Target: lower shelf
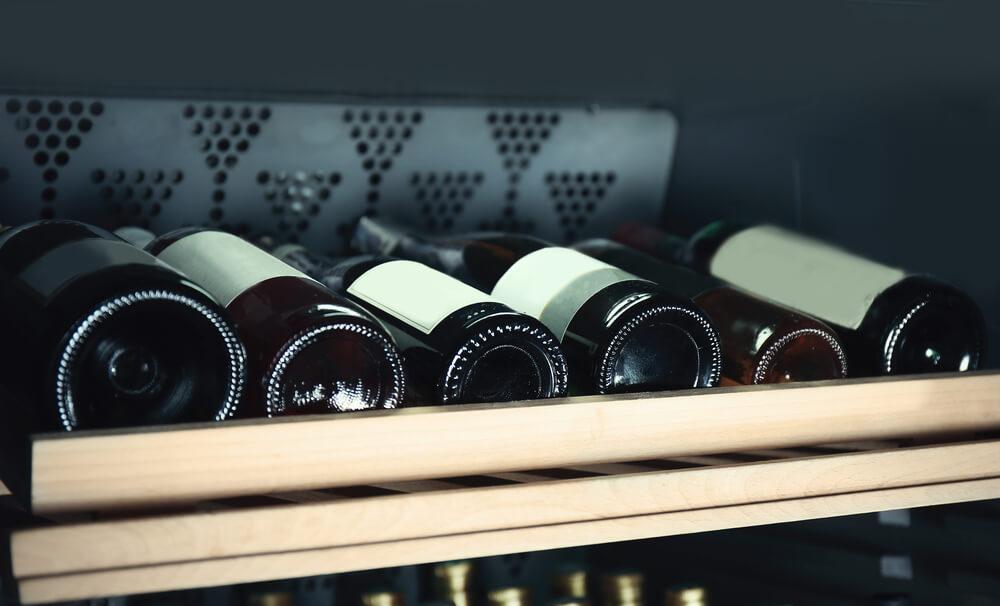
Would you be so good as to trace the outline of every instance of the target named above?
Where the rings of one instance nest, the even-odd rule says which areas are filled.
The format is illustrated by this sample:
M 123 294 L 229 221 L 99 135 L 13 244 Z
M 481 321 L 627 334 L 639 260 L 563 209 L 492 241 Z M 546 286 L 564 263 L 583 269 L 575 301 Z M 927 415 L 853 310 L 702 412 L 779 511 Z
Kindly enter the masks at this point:
M 308 491 L 245 499 L 203 502 L 187 510 L 151 516 L 54 525 L 14 532 L 10 542 L 12 568 L 24 603 L 37 603 L 275 579 L 688 533 L 966 501 L 1000 498 L 1000 439 L 914 446 L 887 442 L 660 459 L 626 464 L 608 464 Z

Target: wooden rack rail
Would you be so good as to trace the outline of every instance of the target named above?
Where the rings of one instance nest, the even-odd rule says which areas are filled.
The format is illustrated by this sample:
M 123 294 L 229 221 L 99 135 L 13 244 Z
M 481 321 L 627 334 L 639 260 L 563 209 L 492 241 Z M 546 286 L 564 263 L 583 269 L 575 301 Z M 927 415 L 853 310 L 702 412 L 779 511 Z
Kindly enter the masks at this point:
M 124 469 L 141 470 L 150 456 L 153 474 L 143 482 L 156 495 L 126 500 L 129 505 L 156 503 L 160 497 L 171 506 L 141 515 L 80 511 L 118 505 L 103 493 L 91 490 L 82 500 L 35 501 L 36 509 L 77 512 L 54 516 L 78 520 L 15 530 L 9 541 L 11 567 L 22 601 L 37 603 L 265 580 L 687 533 L 1000 497 L 1000 441 L 992 433 L 1000 424 L 1000 374 L 982 373 L 973 375 L 615 398 L 588 398 L 535 406 L 478 406 L 338 418 L 44 438 L 35 441 L 35 470 L 69 496 L 69 472 L 60 472 L 61 482 L 52 481 L 55 461 L 75 462 L 77 473 L 128 454 L 129 461 L 102 475 L 126 489 Z M 304 460 L 298 448 L 303 441 L 315 468 L 326 451 L 326 470 L 312 469 L 288 483 L 271 477 Z M 263 440 L 256 485 L 251 464 L 236 465 L 254 437 Z M 222 491 L 206 491 L 207 478 L 220 475 L 237 469 L 242 477 Z M 286 460 L 266 435 L 272 428 L 282 438 Z M 206 462 L 213 433 L 220 433 L 215 460 Z M 332 434 L 324 452 L 320 426 Z M 183 490 L 188 474 L 199 487 Z M 417 450 L 420 443 L 443 462 Z M 40 451 L 45 451 L 45 466 L 37 467 Z M 291 439 L 300 428 L 310 437 Z
M 28 478 L 29 495 L 22 495 L 35 513 L 160 506 L 234 496 L 551 467 L 884 438 L 923 436 L 1000 428 L 1000 373 L 978 373 L 898 380 L 884 379 L 618 396 L 585 397 L 543 402 L 418 408 L 332 416 L 165 427 L 138 431 L 43 435 L 33 440 Z

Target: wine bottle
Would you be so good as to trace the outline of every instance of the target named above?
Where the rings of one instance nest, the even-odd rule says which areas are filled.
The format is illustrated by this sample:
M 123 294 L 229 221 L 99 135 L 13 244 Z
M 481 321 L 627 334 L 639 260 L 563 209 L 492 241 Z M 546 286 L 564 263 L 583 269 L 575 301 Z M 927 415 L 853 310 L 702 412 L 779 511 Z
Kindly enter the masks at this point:
M 822 322 L 739 289 L 728 286 L 722 281 L 658 259 L 616 242 L 604 239 L 592 239 L 573 245 L 574 249 L 652 281 L 680 296 L 691 298 L 708 316 L 719 332 L 723 355 L 722 384 L 748 384 L 777 383 L 844 378 L 848 372 L 846 355 L 834 330 Z
M 178 271 L 102 229 L 72 221 L 52 220 L 32 223 L 0 232 L 0 331 L 4 336 L 3 360 L 0 364 L 0 381 L 20 404 L 10 420 L 28 432 L 44 430 L 72 430 L 229 419 L 236 412 L 246 376 L 246 355 L 238 337 L 222 309 L 210 295 Z
M 489 606 L 531 606 L 530 594 L 527 588 L 514 586 L 516 587 L 506 587 L 492 590 L 487 593 L 487 600 Z
M 420 263 L 383 257 L 364 256 L 336 262 L 296 245 L 285 245 L 272 251 L 278 258 L 314 277 L 334 292 L 344 295 L 369 311 L 389 329 L 403 350 L 413 401 L 445 404 L 539 399 L 565 395 L 568 383 L 568 371 L 565 358 L 555 337 L 535 319 L 516 312 L 490 296 Z
M 655 284 L 573 250 L 551 245 L 535 238 L 511 234 L 486 234 L 444 239 L 427 239 L 363 217 L 355 232 L 354 245 L 363 252 L 392 255 L 423 262 L 490 294 L 513 308 L 539 319 L 560 339 L 571 368 L 572 393 L 613 393 L 714 386 L 720 379 L 721 351 L 718 335 L 705 314 L 688 299 L 674 296 Z
M 704 587 L 696 586 L 681 586 L 667 589 L 665 593 L 665 606 L 708 606 L 708 593 Z
M 603 576 L 602 582 L 603 597 L 605 606 L 643 606 L 643 594 L 644 576 L 637 572 L 621 572 Z
M 287 581 L 279 581 L 277 582 L 269 582 L 257 583 L 244 587 L 242 592 L 244 595 L 243 604 L 246 606 L 294 606 L 295 600 L 295 595 L 293 586 Z
M 563 598 L 581 600 L 586 600 L 588 596 L 587 587 L 587 570 L 577 565 L 570 564 L 559 569 L 553 577 L 553 596 L 556 598 Z
M 247 346 L 250 372 L 255 381 L 247 393 L 248 416 L 279 416 L 400 407 L 405 389 L 404 371 L 397 348 L 379 324 L 359 307 L 336 295 L 311 278 L 232 234 L 200 228 L 183 228 L 151 240 L 146 250 L 179 269 L 215 296 L 229 312 Z
M 405 606 L 405 602 L 401 593 L 390 591 L 371 591 L 361 595 L 360 602 L 361 606 Z
M 980 367 L 985 358 L 986 338 L 983 316 L 976 304 L 963 292 L 932 278 L 908 274 L 819 241 L 770 225 L 747 227 L 718 222 L 707 227 L 688 240 L 678 239 L 646 225 L 627 225 L 618 230 L 614 239 L 662 258 L 670 258 L 761 296 L 816 317 L 836 328 L 847 353 L 852 375 L 861 376 L 973 370 Z
M 472 595 L 472 562 L 467 560 L 438 563 L 434 565 L 432 570 L 433 580 L 434 598 L 441 601 L 449 602 L 454 606 L 473 606 Z

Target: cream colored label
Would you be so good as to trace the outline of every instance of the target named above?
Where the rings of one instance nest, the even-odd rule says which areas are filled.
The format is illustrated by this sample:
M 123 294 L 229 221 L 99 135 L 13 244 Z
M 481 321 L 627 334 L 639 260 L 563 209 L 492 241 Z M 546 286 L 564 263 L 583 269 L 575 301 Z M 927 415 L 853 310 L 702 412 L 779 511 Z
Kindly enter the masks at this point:
M 461 308 L 478 303 L 496 303 L 496 299 L 449 276 L 420 263 L 403 260 L 397 260 L 381 264 L 367 271 L 348 287 L 347 292 L 361 300 L 401 320 L 425 334 L 431 333 L 443 319 Z
M 711 261 L 710 272 L 715 276 L 740 287 L 790 307 L 796 308 L 826 321 L 854 329 L 859 327 L 874 299 L 885 290 L 907 276 L 903 271 L 878 264 L 830 245 L 789 232 L 778 227 L 765 225 L 738 232 L 724 242 Z
M 556 247 L 549 247 L 530 253 L 513 264 L 503 275 L 493 289 L 493 296 L 514 309 L 538 319 L 562 340 L 572 319 L 582 306 L 595 294 L 606 287 L 620 282 L 640 279 L 631 274 L 571 249 Z
M 228 306 L 234 299 L 246 290 L 267 279 L 289 276 L 312 279 L 264 251 L 234 235 L 222 232 L 206 231 L 189 235 L 168 246 L 157 257 L 179 270 L 206 290 L 224 306 Z

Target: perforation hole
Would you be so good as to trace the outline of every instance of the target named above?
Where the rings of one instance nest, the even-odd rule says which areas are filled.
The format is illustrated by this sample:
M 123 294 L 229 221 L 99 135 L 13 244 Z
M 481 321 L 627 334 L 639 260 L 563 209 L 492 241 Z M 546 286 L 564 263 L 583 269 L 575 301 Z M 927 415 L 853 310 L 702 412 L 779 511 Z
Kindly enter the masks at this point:
M 566 242 L 572 242 L 587 225 L 591 217 L 598 208 L 598 202 L 605 197 L 607 190 L 616 180 L 618 175 L 613 171 L 602 172 L 594 171 L 589 173 L 565 171 L 561 173 L 550 172 L 545 174 L 543 180 L 548 188 L 549 197 L 557 214 L 559 223 L 563 228 L 563 237 Z
M 199 107 L 188 105 L 182 111 L 183 118 L 191 122 L 190 132 L 197 137 L 208 132 L 212 138 L 199 139 L 199 149 L 204 155 L 206 166 L 213 171 L 212 180 L 217 187 L 210 194 L 211 201 L 217 205 L 222 203 L 226 197 L 226 191 L 222 188 L 229 180 L 229 173 L 238 165 L 240 156 L 249 152 L 252 145 L 251 139 L 257 137 L 261 131 L 261 123 L 269 120 L 272 116 L 272 109 L 267 106 L 244 106 L 237 108 L 230 105 L 205 104 Z
M 306 232 L 311 226 L 310 220 L 320 215 L 325 204 L 333 196 L 333 188 L 343 180 L 338 171 L 313 170 L 275 171 L 262 170 L 257 173 L 255 180 L 261 189 L 263 201 L 271 207 L 271 215 L 276 218 L 275 229 L 285 239 L 291 240 L 294 233 Z
M 483 181 L 483 173 L 460 170 L 442 172 L 413 172 L 408 181 L 413 197 L 420 205 L 420 210 L 424 218 L 424 229 L 432 232 L 451 229 L 460 215 L 464 213 L 467 204 L 473 200 L 479 186 Z
M 180 183 L 183 179 L 183 172 L 179 170 L 133 168 L 107 169 L 98 168 L 90 172 L 90 182 L 98 187 L 98 196 L 107 202 L 107 212 L 116 218 L 120 224 L 137 225 L 148 227 L 150 218 L 158 216 L 162 213 L 162 204 L 171 199 L 173 195 L 173 189 L 165 183 L 172 182 Z
M 490 130 L 502 165 L 507 173 L 509 186 L 503 195 L 508 204 L 503 210 L 503 217 L 496 223 L 485 222 L 497 229 L 508 229 L 514 231 L 527 231 L 529 221 L 517 221 L 516 211 L 513 205 L 518 198 L 518 189 L 521 182 L 521 176 L 530 168 L 533 158 L 541 152 L 542 146 L 541 141 L 548 139 L 551 129 L 561 120 L 558 112 L 524 111 L 489 111 L 485 117 L 485 122 Z

